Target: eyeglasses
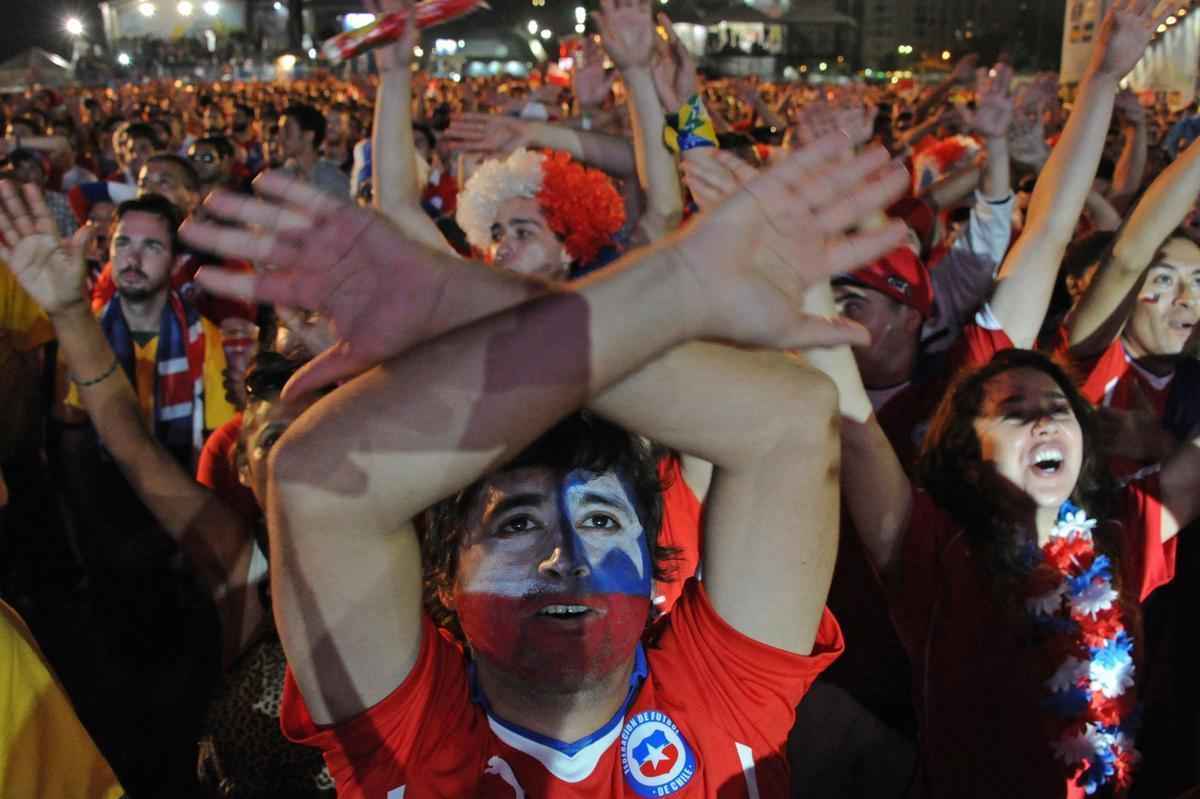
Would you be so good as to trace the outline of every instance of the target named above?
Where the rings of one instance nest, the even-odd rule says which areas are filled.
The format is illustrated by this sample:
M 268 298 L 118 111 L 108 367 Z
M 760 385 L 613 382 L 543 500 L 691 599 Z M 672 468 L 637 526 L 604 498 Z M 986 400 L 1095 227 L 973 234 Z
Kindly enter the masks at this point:
M 198 161 L 207 164 L 212 164 L 217 160 L 214 154 L 207 152 L 201 153 L 190 153 L 188 157 L 192 161 Z

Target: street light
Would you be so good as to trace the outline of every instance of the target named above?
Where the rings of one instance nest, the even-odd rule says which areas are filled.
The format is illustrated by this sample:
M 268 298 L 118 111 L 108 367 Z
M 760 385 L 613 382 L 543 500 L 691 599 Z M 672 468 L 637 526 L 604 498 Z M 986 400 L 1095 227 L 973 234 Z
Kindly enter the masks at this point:
M 193 8 L 192 3 L 187 0 L 181 0 L 177 5 L 177 10 L 180 15 L 186 17 L 192 16 Z
M 578 34 L 584 34 L 586 30 L 586 26 L 581 23 L 575 25 L 575 32 Z
M 118 64 L 124 67 L 128 67 L 131 63 L 131 58 L 128 53 L 124 52 L 120 52 L 117 57 Z
M 68 34 L 76 37 L 81 36 L 84 32 L 84 27 L 80 19 L 73 17 L 68 17 L 65 22 L 65 29 Z
M 203 4 L 203 9 L 206 15 L 211 16 L 216 16 L 220 10 L 220 4 L 215 0 L 207 0 Z
M 154 4 L 150 2 L 143 2 L 138 6 L 138 10 L 141 15 L 148 18 L 153 16 L 156 12 L 156 8 Z
M 552 37 L 552 32 L 548 29 L 541 29 L 540 35 L 543 40 L 548 40 Z
M 586 20 L 586 9 L 580 5 L 575 8 L 575 16 L 577 24 L 583 24 Z
M 946 50 L 942 52 L 941 57 L 943 61 L 947 61 L 951 60 L 952 55 L 950 51 Z
M 536 35 L 538 31 L 539 26 L 536 20 L 531 20 L 528 22 L 527 29 L 531 35 Z

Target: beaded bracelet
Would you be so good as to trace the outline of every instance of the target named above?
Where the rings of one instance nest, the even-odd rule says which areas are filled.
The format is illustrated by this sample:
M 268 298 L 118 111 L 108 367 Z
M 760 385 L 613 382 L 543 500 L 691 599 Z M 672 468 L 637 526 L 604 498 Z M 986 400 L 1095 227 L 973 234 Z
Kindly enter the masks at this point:
M 72 374 L 72 380 L 78 388 L 83 388 L 93 386 L 106 380 L 114 374 L 120 365 L 119 359 L 114 356 L 114 360 L 111 366 L 100 376 L 94 379 L 86 381 L 81 381 Z

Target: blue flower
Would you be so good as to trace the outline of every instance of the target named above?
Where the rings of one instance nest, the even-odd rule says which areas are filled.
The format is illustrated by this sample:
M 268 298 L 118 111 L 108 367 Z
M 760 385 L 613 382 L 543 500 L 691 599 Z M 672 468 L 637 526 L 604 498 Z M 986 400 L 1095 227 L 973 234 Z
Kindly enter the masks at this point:
M 1069 579 L 1068 583 L 1070 592 L 1074 597 L 1081 594 L 1096 580 L 1112 581 L 1111 560 L 1105 554 L 1098 554 L 1089 569 L 1077 576 Z

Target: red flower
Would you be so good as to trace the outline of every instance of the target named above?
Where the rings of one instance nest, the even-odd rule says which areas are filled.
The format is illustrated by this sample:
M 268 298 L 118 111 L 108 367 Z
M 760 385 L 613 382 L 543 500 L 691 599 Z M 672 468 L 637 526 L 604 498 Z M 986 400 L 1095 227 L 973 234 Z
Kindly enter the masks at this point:
M 1081 627 L 1083 643 L 1089 647 L 1100 647 L 1113 638 L 1124 628 L 1119 605 L 1115 602 L 1112 607 L 1099 613 L 1094 619 L 1086 615 L 1076 618 Z
M 622 199 L 607 176 L 599 170 L 589 169 L 574 161 L 565 152 L 547 151 L 542 163 L 543 183 L 537 199 L 550 227 L 564 242 L 565 248 L 573 259 L 586 263 L 594 259 L 602 248 L 611 243 L 613 237 L 625 222 L 625 211 Z

